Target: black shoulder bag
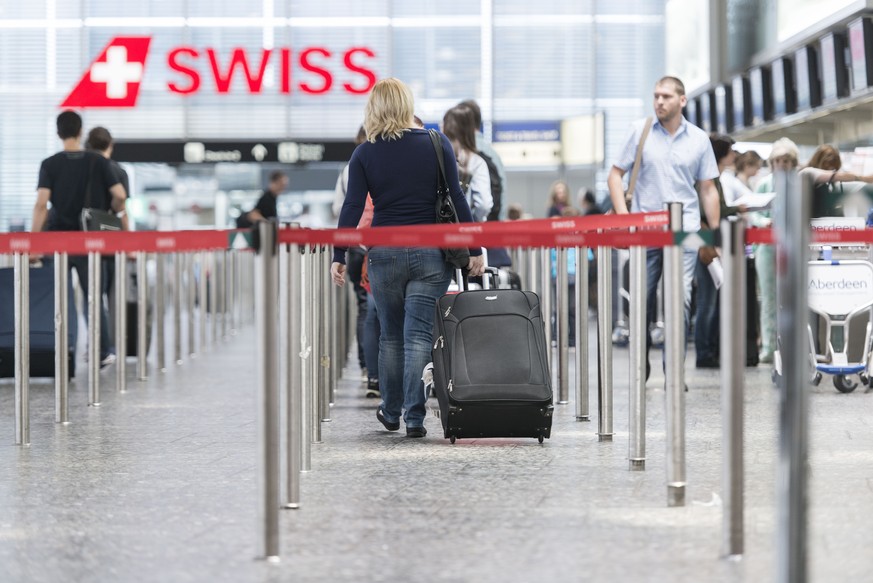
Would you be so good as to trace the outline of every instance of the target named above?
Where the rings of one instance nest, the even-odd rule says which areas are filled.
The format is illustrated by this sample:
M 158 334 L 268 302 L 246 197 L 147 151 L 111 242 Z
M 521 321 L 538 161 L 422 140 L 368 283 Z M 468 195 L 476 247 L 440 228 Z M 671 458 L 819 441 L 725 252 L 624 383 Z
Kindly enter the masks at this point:
M 81 226 L 83 231 L 118 231 L 122 230 L 122 221 L 115 213 L 97 208 L 92 207 L 93 174 L 95 169 L 96 159 L 92 159 L 89 168 L 88 179 L 86 187 L 85 204 L 80 216 Z
M 456 209 L 452 199 L 445 171 L 444 157 L 441 140 L 438 133 L 432 129 L 427 131 L 437 155 L 438 167 L 436 206 L 436 224 L 458 223 L 459 221 Z M 470 259 L 470 253 L 468 248 L 449 248 L 442 249 L 446 262 L 458 269 L 466 269 Z

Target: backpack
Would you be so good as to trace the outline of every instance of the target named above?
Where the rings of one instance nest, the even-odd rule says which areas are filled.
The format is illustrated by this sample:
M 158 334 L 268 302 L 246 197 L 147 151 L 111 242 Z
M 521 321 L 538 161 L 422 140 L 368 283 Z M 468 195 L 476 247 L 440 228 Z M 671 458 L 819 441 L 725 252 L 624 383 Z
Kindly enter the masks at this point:
M 503 185 L 495 163 L 489 156 L 480 151 L 478 154 L 485 162 L 488 168 L 491 187 L 491 192 L 493 200 L 493 206 L 487 217 L 486 221 L 495 221 L 499 220 L 499 216 L 502 206 L 502 201 Z

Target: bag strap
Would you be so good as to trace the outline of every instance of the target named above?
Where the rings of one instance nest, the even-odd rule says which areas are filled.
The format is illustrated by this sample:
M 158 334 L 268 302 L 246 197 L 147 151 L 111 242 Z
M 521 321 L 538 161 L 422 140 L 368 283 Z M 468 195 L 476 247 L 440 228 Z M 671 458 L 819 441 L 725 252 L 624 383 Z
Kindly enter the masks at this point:
M 637 146 L 633 169 L 631 175 L 628 190 L 626 194 L 627 200 L 631 199 L 636 185 L 638 175 L 640 170 L 643 148 L 645 142 L 653 124 L 653 118 L 648 116 L 639 141 Z
M 92 198 L 91 194 L 93 189 L 93 176 L 96 162 L 96 158 L 92 157 L 89 166 L 88 177 L 86 187 L 85 203 L 84 208 L 93 208 L 93 204 L 91 204 Z
M 445 187 L 445 188 L 448 193 L 448 182 L 445 171 L 445 163 L 441 140 L 437 131 L 433 129 L 429 129 L 428 132 L 437 157 L 439 173 L 438 176 L 438 180 L 442 182 L 440 185 Z

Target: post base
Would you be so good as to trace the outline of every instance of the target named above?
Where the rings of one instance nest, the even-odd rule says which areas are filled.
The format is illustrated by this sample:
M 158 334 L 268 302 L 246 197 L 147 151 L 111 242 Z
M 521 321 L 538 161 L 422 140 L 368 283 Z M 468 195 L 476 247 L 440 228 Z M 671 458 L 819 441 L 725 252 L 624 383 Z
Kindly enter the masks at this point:
M 685 485 L 668 485 L 668 507 L 680 507 L 685 506 Z
M 634 471 L 645 471 L 645 459 L 641 459 L 639 460 L 629 460 L 629 470 Z

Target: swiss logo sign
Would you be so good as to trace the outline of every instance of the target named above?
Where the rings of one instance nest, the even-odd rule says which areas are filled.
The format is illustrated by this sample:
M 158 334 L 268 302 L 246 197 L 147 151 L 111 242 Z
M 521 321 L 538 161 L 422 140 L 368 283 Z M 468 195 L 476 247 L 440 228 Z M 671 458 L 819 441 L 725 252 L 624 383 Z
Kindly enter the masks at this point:
M 135 106 L 144 72 L 151 37 L 114 37 L 93 62 L 75 87 L 60 106 L 62 107 L 131 107 Z
M 352 95 L 366 95 L 375 84 L 378 77 L 368 61 L 377 57 L 370 47 L 354 46 L 338 53 L 323 46 L 261 48 L 251 51 L 239 47 L 230 49 L 229 56 L 215 47 L 194 47 L 185 45 L 171 48 L 165 56 L 165 65 L 170 75 L 164 88 L 168 93 L 185 96 L 198 93 L 206 86 L 214 88 L 218 95 L 231 93 L 234 78 L 242 78 L 242 88 L 250 94 L 260 94 L 271 90 L 281 94 L 289 94 L 295 91 L 312 96 L 340 91 Z M 80 108 L 109 107 L 135 107 L 151 42 L 148 36 L 114 37 L 90 66 L 60 107 Z M 275 75 L 277 83 L 264 82 Z

